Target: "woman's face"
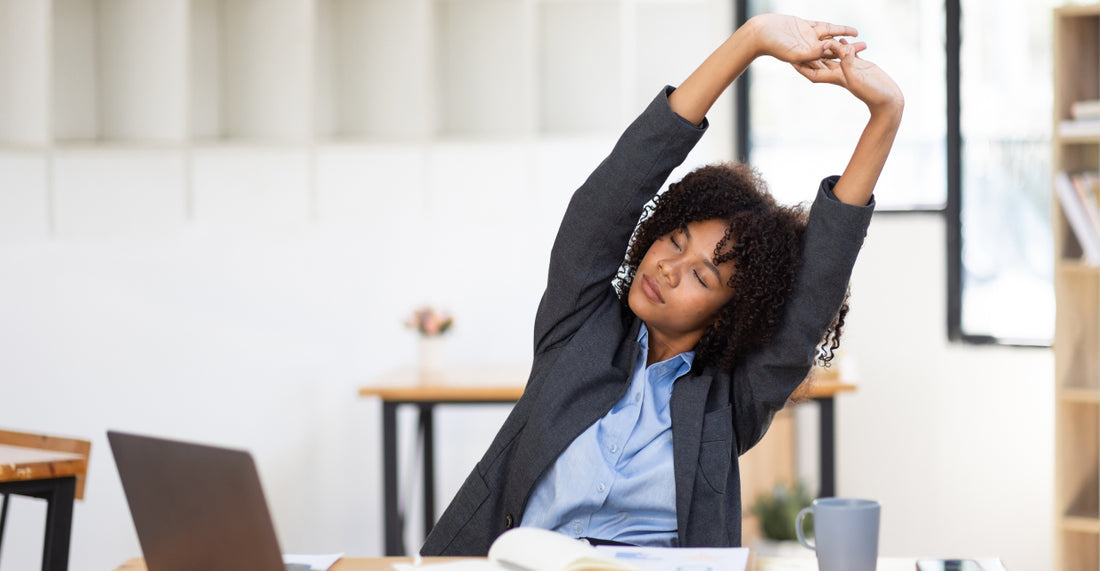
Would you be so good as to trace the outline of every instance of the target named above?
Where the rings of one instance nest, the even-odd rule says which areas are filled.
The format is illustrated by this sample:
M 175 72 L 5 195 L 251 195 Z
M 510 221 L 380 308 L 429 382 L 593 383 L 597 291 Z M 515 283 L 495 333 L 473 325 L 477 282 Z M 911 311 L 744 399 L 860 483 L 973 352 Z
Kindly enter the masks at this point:
M 727 225 L 718 219 L 690 223 L 683 228 L 662 236 L 651 245 L 638 267 L 628 295 L 628 304 L 632 311 L 645 322 L 648 330 L 684 350 L 692 349 L 713 322 L 719 309 L 732 298 L 734 291 L 727 284 L 733 272 L 732 261 L 717 266 L 713 262 L 714 251 L 719 241 L 724 237 Z

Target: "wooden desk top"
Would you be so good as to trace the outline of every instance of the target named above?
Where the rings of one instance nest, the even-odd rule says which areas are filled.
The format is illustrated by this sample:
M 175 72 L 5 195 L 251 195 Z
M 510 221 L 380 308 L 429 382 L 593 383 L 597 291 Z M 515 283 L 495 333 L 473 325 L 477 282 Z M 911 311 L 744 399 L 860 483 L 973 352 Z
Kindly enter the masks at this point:
M 397 386 L 387 387 L 380 386 L 374 387 L 364 387 L 359 390 L 359 395 L 363 397 L 378 396 L 384 401 L 407 402 L 500 402 L 505 403 L 517 401 L 523 394 L 524 387 L 507 385 L 498 386 L 476 385 L 463 386 L 451 385 L 428 385 L 404 387 Z
M 362 387 L 359 391 L 360 397 L 380 397 L 383 401 L 414 402 L 516 402 L 523 393 L 524 385 L 530 371 L 530 365 L 496 365 L 488 366 L 467 365 L 449 367 L 444 371 L 427 379 L 422 379 L 419 371 L 412 367 L 398 369 L 378 379 L 369 386 Z
M 0 444 L 0 482 L 56 478 L 80 475 L 86 473 L 87 463 L 83 455 L 74 453 Z
M 419 384 L 419 372 L 414 368 L 400 369 L 378 380 L 376 384 L 360 388 L 359 397 L 378 397 L 387 402 L 515 402 L 522 396 L 524 388 L 523 382 L 529 374 L 529 366 L 458 366 L 450 368 L 443 374 L 445 378 L 433 379 L 428 383 Z M 856 385 L 829 378 L 819 378 L 799 388 L 793 396 L 795 400 L 830 398 L 841 392 L 855 391 Z
M 328 571 L 394 571 L 393 563 L 413 563 L 412 557 L 345 558 L 339 559 Z M 147 571 L 143 558 L 136 558 L 128 561 L 114 570 L 116 571 Z M 423 559 L 424 563 L 437 563 L 455 560 L 460 558 L 442 558 L 431 557 Z

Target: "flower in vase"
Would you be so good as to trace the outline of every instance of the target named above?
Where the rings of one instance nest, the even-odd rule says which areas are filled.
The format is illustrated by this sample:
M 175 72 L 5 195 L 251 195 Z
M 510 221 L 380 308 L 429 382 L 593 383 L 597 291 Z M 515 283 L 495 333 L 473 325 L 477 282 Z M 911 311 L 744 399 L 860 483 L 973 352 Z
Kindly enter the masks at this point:
M 454 321 L 453 317 L 448 313 L 437 310 L 429 306 L 425 306 L 416 309 L 405 323 L 407 327 L 416 329 L 422 336 L 429 337 L 433 337 L 442 335 L 450 329 Z

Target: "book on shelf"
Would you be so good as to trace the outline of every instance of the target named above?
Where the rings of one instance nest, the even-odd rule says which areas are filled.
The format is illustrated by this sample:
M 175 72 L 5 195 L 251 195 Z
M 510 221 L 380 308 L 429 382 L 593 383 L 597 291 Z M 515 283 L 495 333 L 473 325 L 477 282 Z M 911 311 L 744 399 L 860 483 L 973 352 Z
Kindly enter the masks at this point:
M 1097 186 L 1100 181 L 1100 175 L 1093 173 L 1071 173 L 1060 172 L 1055 177 L 1055 191 L 1067 220 L 1081 248 L 1084 261 L 1090 265 L 1100 265 L 1100 196 Z
M 1081 118 L 1079 119 L 1065 119 L 1059 122 L 1058 127 L 1058 134 L 1062 137 L 1085 137 L 1100 136 L 1100 118 Z
M 1069 174 L 1070 181 L 1079 201 L 1084 205 L 1086 213 L 1092 226 L 1100 237 L 1100 173 L 1084 172 Z
M 448 562 L 414 565 L 393 564 L 398 571 L 503 571 L 643 571 L 669 569 L 690 569 L 694 571 L 743 571 L 747 568 L 749 548 L 679 548 L 604 546 L 594 547 L 586 542 L 552 531 L 537 528 L 519 527 L 505 532 L 491 544 L 487 559 L 466 559 Z
M 1100 100 L 1094 99 L 1088 100 L 1081 100 L 1071 103 L 1070 108 L 1070 117 L 1074 119 L 1100 119 Z

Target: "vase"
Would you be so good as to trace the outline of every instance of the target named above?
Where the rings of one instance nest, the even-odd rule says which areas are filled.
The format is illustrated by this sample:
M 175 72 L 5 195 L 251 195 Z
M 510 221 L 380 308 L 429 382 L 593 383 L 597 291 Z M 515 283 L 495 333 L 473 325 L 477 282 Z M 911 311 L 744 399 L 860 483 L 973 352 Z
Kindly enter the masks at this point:
M 439 336 L 422 336 L 419 338 L 418 355 L 419 380 L 421 384 L 439 384 L 444 378 L 444 339 Z

